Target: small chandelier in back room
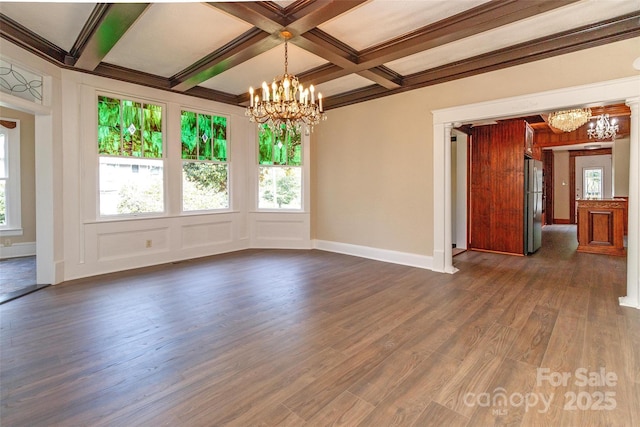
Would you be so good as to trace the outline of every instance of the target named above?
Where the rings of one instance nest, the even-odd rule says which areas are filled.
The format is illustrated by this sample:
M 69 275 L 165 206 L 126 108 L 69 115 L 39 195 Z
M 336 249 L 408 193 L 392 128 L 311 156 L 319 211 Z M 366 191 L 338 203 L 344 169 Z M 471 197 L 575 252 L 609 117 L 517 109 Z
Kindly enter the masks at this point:
M 281 33 L 285 40 L 285 52 L 284 75 L 275 77 L 270 87 L 264 81 L 261 90 L 249 87 L 250 103 L 245 113 L 251 121 L 259 124 L 267 124 L 274 131 L 281 130 L 284 125 L 288 131 L 300 131 L 301 125 L 312 128 L 322 120 L 326 120 L 326 116 L 323 111 L 322 94 L 318 93 L 316 100 L 315 88 L 311 84 L 307 89 L 301 84 L 296 76 L 288 74 L 288 55 L 287 42 L 293 35 L 284 29 Z
M 590 123 L 590 127 L 587 132 L 590 139 L 593 138 L 600 140 L 612 138 L 610 139 L 614 140 L 619 128 L 616 123 L 616 119 L 609 121 L 609 114 L 603 114 L 597 117 L 596 124 Z

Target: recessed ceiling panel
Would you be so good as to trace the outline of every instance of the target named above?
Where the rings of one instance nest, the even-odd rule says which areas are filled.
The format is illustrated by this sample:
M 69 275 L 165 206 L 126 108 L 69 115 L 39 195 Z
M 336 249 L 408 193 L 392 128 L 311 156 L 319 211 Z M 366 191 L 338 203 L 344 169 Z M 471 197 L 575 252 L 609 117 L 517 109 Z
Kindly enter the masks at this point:
M 317 27 L 359 51 L 386 41 L 472 8 L 489 0 L 466 0 L 462 1 L 440 0 L 392 0 L 374 0 L 335 18 Z
M 373 82 L 356 74 L 352 74 L 317 85 L 317 91 L 321 93 L 326 98 L 335 95 L 361 88 L 373 85 Z
M 500 49 L 581 26 L 590 24 L 627 13 L 638 11 L 638 1 L 610 0 L 605 2 L 597 0 L 587 0 L 563 7 L 526 19 L 491 30 L 394 61 L 384 64 L 401 75 L 412 74 Z
M 273 2 L 275 3 L 283 9 L 294 3 L 295 3 L 296 0 L 277 0 Z
M 69 53 L 87 19 L 97 3 L 61 3 L 49 2 L 36 4 L 27 2 L 0 2 L 0 12 L 47 40 Z
M 284 43 L 270 50 L 208 80 L 199 86 L 237 95 L 248 92 L 249 86 L 258 87 L 264 81 L 270 84 L 276 76 L 284 74 Z M 298 75 L 303 72 L 327 63 L 325 60 L 298 47 L 288 43 L 288 74 Z
M 126 33 L 104 59 L 105 62 L 165 77 L 170 77 L 252 28 L 249 24 L 205 4 L 186 2 L 182 3 L 153 3 Z

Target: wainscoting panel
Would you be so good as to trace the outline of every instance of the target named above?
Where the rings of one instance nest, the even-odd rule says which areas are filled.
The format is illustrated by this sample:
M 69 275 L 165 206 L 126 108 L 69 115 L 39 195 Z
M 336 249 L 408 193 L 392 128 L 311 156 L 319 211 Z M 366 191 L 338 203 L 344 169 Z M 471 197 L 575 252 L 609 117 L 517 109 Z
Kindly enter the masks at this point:
M 105 232 L 97 234 L 97 261 L 102 262 L 123 259 L 145 255 L 156 254 L 169 251 L 169 227 L 159 228 L 140 230 L 133 232 L 126 231 L 116 232 Z
M 253 213 L 249 215 L 252 240 L 252 247 L 257 248 L 276 248 L 299 249 L 311 249 L 310 232 L 310 215 L 299 213 L 292 214 L 274 213 Z
M 186 249 L 231 243 L 233 236 L 233 225 L 232 221 L 223 221 L 221 222 L 210 222 L 195 224 L 183 225 L 181 228 L 181 249 Z
M 29 256 L 36 255 L 36 242 L 26 242 L 24 243 L 13 243 L 12 245 L 6 246 L 0 243 L 0 259 L 9 258 Z
M 242 217 L 237 213 L 223 213 L 212 215 L 197 215 L 85 223 L 83 232 L 84 240 L 82 262 L 71 266 L 71 272 L 67 271 L 67 280 L 82 277 L 179 261 L 244 249 L 248 248 L 248 239 L 237 238 L 239 223 Z

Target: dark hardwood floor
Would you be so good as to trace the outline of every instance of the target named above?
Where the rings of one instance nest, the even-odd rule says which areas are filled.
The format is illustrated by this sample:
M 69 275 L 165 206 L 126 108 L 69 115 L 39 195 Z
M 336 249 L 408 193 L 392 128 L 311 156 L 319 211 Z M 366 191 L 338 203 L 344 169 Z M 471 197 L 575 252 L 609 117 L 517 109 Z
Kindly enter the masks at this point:
M 508 424 L 514 426 L 640 426 L 640 311 L 618 306 L 618 297 L 625 294 L 625 258 L 575 253 L 575 230 L 569 226 L 545 227 L 543 247 L 535 256 L 521 257 L 468 251 L 455 257 L 459 273 L 451 275 L 320 251 L 251 250 L 170 265 L 88 279 L 50 287 L 0 306 L 0 383 L 1 391 L 0 424 L 4 426 L 209 426 L 232 425 L 312 426 L 336 424 L 350 426 L 480 426 Z
M 21 257 L 0 259 L 0 304 L 10 301 L 40 289 L 49 285 L 36 285 L 36 257 L 34 256 Z

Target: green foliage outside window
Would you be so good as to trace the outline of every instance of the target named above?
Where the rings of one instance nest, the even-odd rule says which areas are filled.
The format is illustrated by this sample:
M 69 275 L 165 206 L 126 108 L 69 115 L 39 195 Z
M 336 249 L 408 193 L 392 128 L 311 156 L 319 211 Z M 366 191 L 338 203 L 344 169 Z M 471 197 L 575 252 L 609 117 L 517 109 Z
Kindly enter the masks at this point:
M 266 125 L 259 127 L 259 142 L 258 146 L 259 154 L 259 164 L 264 165 L 279 165 L 300 166 L 302 163 L 302 140 L 300 132 L 296 131 L 287 131 L 284 125 L 279 132 L 274 132 Z
M 162 158 L 163 148 L 162 123 L 162 106 L 141 103 L 133 101 L 99 96 L 98 101 L 98 150 L 100 155 L 157 158 Z
M 216 192 L 226 192 L 227 190 L 228 174 L 226 164 L 220 164 L 200 162 L 183 162 L 183 171 L 186 178 L 193 183 L 194 183 L 197 189 L 202 190 L 212 189 Z
M 300 209 L 301 181 L 300 168 L 282 167 L 261 167 L 259 171 L 259 186 L 260 208 L 289 208 Z

